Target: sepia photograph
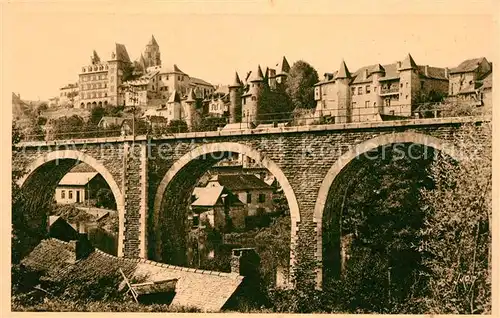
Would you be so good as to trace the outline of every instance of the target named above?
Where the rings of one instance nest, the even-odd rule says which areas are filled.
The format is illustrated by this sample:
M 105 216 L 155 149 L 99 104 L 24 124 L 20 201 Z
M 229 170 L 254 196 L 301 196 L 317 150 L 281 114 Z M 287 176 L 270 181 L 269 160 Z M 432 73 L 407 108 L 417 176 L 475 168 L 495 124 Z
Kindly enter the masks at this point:
M 6 309 L 12 312 L 133 312 L 253 314 L 293 313 L 456 315 L 494 315 L 492 238 L 495 230 L 493 175 L 493 77 L 498 55 L 498 4 L 493 1 L 420 1 L 420 6 L 390 0 L 341 2 L 337 1 L 233 1 L 198 2 L 102 1 L 6 2 L 2 4 L 2 77 L 9 89 L 1 89 L 12 109 L 4 108 L 4 117 L 11 119 L 11 158 L 6 157 L 11 195 L 6 197 L 5 230 L 8 253 L 3 259 L 10 278 Z

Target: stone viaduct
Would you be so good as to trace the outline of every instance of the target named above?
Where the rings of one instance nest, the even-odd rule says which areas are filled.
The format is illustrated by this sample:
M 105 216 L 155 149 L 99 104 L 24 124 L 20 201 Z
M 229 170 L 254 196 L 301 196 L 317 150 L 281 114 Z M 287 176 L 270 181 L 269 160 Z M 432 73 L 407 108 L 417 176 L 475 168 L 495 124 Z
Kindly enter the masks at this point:
M 13 169 L 23 171 L 24 175 L 19 181 L 22 190 L 30 196 L 31 202 L 23 211 L 35 216 L 52 199 L 55 188 L 62 177 L 78 162 L 85 162 L 101 174 L 108 183 L 116 200 L 119 217 L 119 237 L 118 256 L 145 258 L 169 263 L 182 262 L 186 240 L 185 229 L 187 207 L 196 181 L 212 166 L 231 152 L 242 153 L 260 163 L 272 173 L 280 184 L 288 202 L 291 216 L 291 269 L 304 259 L 315 259 L 322 265 L 324 251 L 323 238 L 323 220 L 326 209 L 335 209 L 335 197 L 339 196 L 343 180 L 340 176 L 357 157 L 385 146 L 404 143 L 426 145 L 457 158 L 460 153 L 464 124 L 475 124 L 492 121 L 490 117 L 468 117 L 462 118 L 419 119 L 369 123 L 356 123 L 229 131 L 216 131 L 178 134 L 159 138 L 149 138 L 145 136 L 42 142 L 24 142 L 13 146 Z M 317 283 L 321 283 L 323 272 L 320 265 L 315 275 Z M 306 247 L 301 254 L 295 252 L 300 244 Z M 477 134 L 479 143 L 489 140 Z M 482 135 L 491 134 L 490 130 Z

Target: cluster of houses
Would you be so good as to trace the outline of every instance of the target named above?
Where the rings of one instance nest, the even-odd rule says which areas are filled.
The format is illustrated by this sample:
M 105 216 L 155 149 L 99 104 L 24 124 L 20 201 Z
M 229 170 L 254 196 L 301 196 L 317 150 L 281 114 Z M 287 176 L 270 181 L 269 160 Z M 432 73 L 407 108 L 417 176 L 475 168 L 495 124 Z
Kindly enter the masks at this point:
M 67 85 L 61 89 L 59 98 L 64 99 L 67 104 L 69 99 L 75 107 L 90 109 L 96 106 L 114 105 L 139 107 L 138 116 L 151 124 L 166 125 L 173 120 L 184 120 L 190 130 L 204 117 L 223 117 L 228 124 L 240 123 L 239 127 L 254 128 L 259 110 L 259 98 L 265 89 L 278 90 L 286 84 L 291 67 L 285 56 L 279 62 L 263 70 L 260 66 L 241 77 L 236 73 L 232 84 L 215 86 L 204 80 L 188 75 L 176 65 L 162 64 L 159 44 L 153 35 L 140 57 L 132 63 L 124 45 L 118 44 L 112 47 L 110 57 L 104 62 L 94 50 L 90 64 L 82 66 L 78 83 Z M 349 69 L 346 62 L 342 61 L 338 70 L 325 73 L 320 81 L 314 85 L 315 110 L 302 115 L 312 119 L 304 122 L 311 124 L 321 118 L 334 123 L 378 121 L 399 117 L 419 117 L 420 106 L 427 102 L 443 101 L 455 103 L 466 103 L 487 109 L 491 109 L 492 97 L 492 64 L 484 57 L 469 59 L 452 68 L 417 64 L 409 53 L 402 60 L 387 64 L 374 64 L 361 67 L 354 71 Z M 123 119 L 104 117 L 101 127 L 127 123 L 128 118 Z M 126 68 L 133 65 L 133 74 Z

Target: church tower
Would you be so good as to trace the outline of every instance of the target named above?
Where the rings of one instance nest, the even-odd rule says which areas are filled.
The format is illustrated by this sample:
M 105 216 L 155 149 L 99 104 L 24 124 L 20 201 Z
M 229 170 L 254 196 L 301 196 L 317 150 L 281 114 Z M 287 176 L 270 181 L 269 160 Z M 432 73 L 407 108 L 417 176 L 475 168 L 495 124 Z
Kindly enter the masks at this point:
M 150 40 L 146 46 L 144 54 L 144 58 L 146 66 L 146 68 L 154 66 L 161 66 L 160 50 L 159 46 L 153 34 Z

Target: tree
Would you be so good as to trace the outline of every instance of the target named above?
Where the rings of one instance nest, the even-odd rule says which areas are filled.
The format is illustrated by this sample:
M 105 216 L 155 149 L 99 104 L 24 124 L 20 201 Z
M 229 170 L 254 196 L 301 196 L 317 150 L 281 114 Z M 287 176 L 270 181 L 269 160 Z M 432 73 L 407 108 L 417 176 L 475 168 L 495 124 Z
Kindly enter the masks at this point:
M 193 126 L 193 131 L 216 131 L 218 128 L 223 127 L 227 124 L 227 119 L 223 117 L 205 117 L 201 119 L 201 121 L 194 128 Z
M 260 123 L 264 123 L 281 122 L 290 120 L 291 116 L 292 108 L 292 103 L 289 97 L 285 91 L 281 87 L 275 90 L 271 90 L 269 86 L 265 85 L 259 97 L 258 104 L 259 106 L 257 116 L 257 121 Z
M 188 131 L 188 127 L 186 122 L 183 120 L 171 120 L 168 124 L 166 129 L 168 133 L 183 133 Z
M 316 105 L 314 98 L 314 85 L 319 81 L 317 72 L 311 65 L 304 61 L 300 60 L 293 64 L 290 70 L 289 75 L 286 81 L 286 93 L 290 96 L 292 104 L 295 109 L 305 108 L 310 109 L 314 108 Z
M 110 209 L 116 209 L 116 203 L 114 197 L 114 196 L 111 190 L 107 188 L 102 188 L 97 191 L 96 196 L 96 203 L 98 207 L 102 207 Z
M 106 115 L 106 111 L 102 106 L 99 106 L 92 108 L 89 120 L 92 123 L 96 125 L 98 124 L 102 117 Z
M 436 185 L 434 189 L 422 191 L 427 216 L 422 235 L 424 239 L 420 245 L 420 249 L 426 256 L 422 262 L 430 270 L 429 293 L 424 299 L 431 312 L 462 314 L 486 314 L 491 312 L 491 265 L 492 171 L 491 123 L 477 127 L 473 125 L 462 127 L 465 132 L 463 136 L 463 146 L 461 150 L 464 155 L 456 162 L 445 156 L 440 156 L 431 169 L 431 174 Z M 488 141 L 485 147 L 480 148 L 481 143 L 476 141 L 477 136 L 487 137 Z

